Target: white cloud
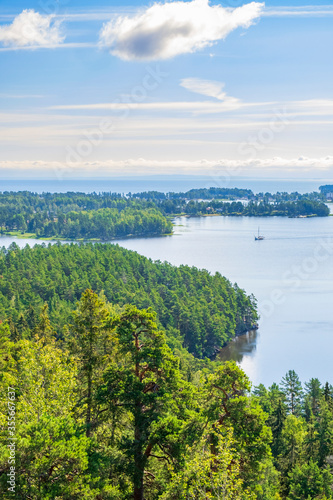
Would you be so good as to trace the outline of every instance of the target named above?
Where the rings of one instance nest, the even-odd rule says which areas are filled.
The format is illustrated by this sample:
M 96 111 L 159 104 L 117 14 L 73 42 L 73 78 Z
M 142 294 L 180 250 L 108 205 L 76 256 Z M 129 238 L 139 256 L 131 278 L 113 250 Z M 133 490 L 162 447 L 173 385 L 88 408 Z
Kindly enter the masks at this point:
M 0 52 L 14 51 L 21 50 L 32 50 L 41 48 L 48 49 L 60 48 L 61 49 L 74 49 L 97 48 L 96 43 L 84 42 L 73 43 L 65 43 L 53 44 L 37 45 L 21 46 L 1 47 Z
M 126 103 L 104 103 L 80 105 L 61 105 L 50 107 L 51 110 L 95 110 L 112 111 L 116 112 L 121 110 L 130 111 L 163 111 L 167 112 L 176 111 L 174 112 L 207 113 L 218 113 L 240 108 L 241 104 L 237 99 L 230 98 L 225 101 L 217 103 L 212 101 L 186 102 L 179 101 L 171 102 L 161 102 L 139 103 L 130 102 Z M 260 102 L 255 104 L 256 105 L 260 106 Z M 253 104 L 248 104 L 248 106 L 253 106 Z
M 197 93 L 211 97 L 214 97 L 220 100 L 225 100 L 226 94 L 223 90 L 224 86 L 224 83 L 215 81 L 206 80 L 195 78 L 187 78 L 180 81 L 182 82 L 179 84 L 186 89 L 191 91 Z
M 103 26 L 100 35 L 100 45 L 109 48 L 112 54 L 126 60 L 141 60 L 168 59 L 181 54 L 191 53 L 212 45 L 217 41 L 223 39 L 231 32 L 239 27 L 248 28 L 262 13 L 265 3 L 252 2 L 236 9 L 224 8 L 220 5 L 210 6 L 208 0 L 195 0 L 188 2 L 181 1 L 161 3 L 156 3 L 151 7 L 133 17 L 125 16 L 119 16 Z
M 20 48 L 29 47 L 33 48 L 38 47 L 54 46 L 60 44 L 64 39 L 60 32 L 60 25 L 59 21 L 55 21 L 53 16 L 42 15 L 32 10 L 25 10 L 15 18 L 12 24 L 0 26 L 0 42 L 6 47 L 13 47 Z
M 120 102 L 85 104 L 75 104 L 51 106 L 47 109 L 53 110 L 94 111 L 107 111 L 116 113 L 122 110 L 128 112 L 164 112 L 191 113 L 195 115 L 202 114 L 214 114 L 223 113 L 231 111 L 243 111 L 256 117 L 267 117 L 271 118 L 282 111 L 288 117 L 295 118 L 298 116 L 332 116 L 333 112 L 333 99 L 317 99 L 298 101 L 279 101 L 245 102 L 233 97 L 231 97 L 222 91 L 223 85 L 216 82 L 192 79 L 186 79 L 186 88 L 190 90 L 217 98 L 220 102 L 210 100 L 204 101 L 180 101 L 158 102 Z M 188 81 L 195 81 L 193 85 L 189 84 Z
M 263 16 L 268 17 L 325 17 L 333 15 L 333 5 L 307 5 L 305 6 L 281 6 L 267 7 L 263 13 Z
M 225 105 L 226 109 L 238 109 L 243 105 L 239 99 L 229 96 L 223 91 L 224 83 L 215 81 L 206 80 L 195 78 L 187 78 L 182 80 L 181 81 L 181 86 L 190 91 L 196 93 L 207 96 L 216 98 L 217 100 L 222 101 Z

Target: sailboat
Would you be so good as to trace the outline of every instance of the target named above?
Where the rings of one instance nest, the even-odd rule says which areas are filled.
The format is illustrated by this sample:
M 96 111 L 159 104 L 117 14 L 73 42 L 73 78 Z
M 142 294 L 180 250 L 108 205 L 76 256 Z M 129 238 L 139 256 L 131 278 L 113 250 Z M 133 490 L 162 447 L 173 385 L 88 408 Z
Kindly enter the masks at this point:
M 258 226 L 258 236 L 255 236 L 255 241 L 261 241 L 265 239 L 265 237 L 261 235 L 260 234 L 260 229 Z

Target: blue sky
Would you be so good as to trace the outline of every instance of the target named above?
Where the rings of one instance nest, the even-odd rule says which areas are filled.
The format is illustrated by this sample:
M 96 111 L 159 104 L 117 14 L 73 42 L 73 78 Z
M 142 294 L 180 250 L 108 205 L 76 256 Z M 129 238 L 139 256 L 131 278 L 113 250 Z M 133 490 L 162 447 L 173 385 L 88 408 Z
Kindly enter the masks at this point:
M 333 117 L 333 5 L 300 0 L 276 2 L 208 1 L 145 3 L 133 0 L 119 3 L 111 1 L 63 0 L 18 1 L 2 1 L 0 13 L 0 102 L 1 106 L 0 167 L 3 177 L 28 176 L 39 178 L 46 176 L 90 177 L 159 174 L 207 174 L 226 171 L 231 175 L 275 177 L 329 178 L 333 169 L 332 133 Z

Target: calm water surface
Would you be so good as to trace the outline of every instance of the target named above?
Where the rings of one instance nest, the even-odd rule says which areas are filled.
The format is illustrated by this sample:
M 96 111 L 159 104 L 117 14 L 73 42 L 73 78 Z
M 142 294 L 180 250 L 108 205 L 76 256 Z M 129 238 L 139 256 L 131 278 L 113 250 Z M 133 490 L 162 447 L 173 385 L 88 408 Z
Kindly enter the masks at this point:
M 177 218 L 175 235 L 171 237 L 120 241 L 120 245 L 155 259 L 165 260 L 177 265 L 184 264 L 219 272 L 257 298 L 261 317 L 259 330 L 237 339 L 224 349 L 221 355 L 224 359 L 234 359 L 238 361 L 256 385 L 261 382 L 267 385 L 275 381 L 279 382 L 288 369 L 294 369 L 304 382 L 315 376 L 323 382 L 327 380 L 333 383 L 332 357 L 333 351 L 333 246 L 326 248 L 321 245 L 333 236 L 333 217 L 308 219 L 270 218 L 204 217 L 206 218 Z M 266 241 L 254 242 L 254 235 L 259 227 Z
M 318 191 L 319 186 L 325 184 L 331 184 L 332 181 L 323 178 L 319 179 L 308 179 L 304 180 L 296 179 L 256 179 L 237 177 L 232 178 L 227 182 L 223 182 L 223 175 L 220 180 L 210 176 L 161 176 L 157 175 L 149 177 L 132 177 L 101 179 L 90 179 L 72 180 L 67 178 L 60 180 L 37 180 L 33 179 L 29 180 L 0 180 L 0 192 L 5 191 L 21 191 L 27 190 L 40 193 L 45 192 L 57 192 L 78 191 L 87 193 L 96 192 L 100 192 L 135 193 L 144 191 L 155 190 L 163 192 L 175 191 L 173 192 L 185 191 L 195 188 L 206 188 L 211 187 L 232 188 L 234 187 L 248 189 L 252 189 L 254 193 L 263 192 L 269 192 L 274 193 L 278 191 L 282 191 L 291 192 L 296 191 L 303 193 L 314 191 Z
M 295 369 L 303 381 L 317 376 L 323 383 L 327 380 L 333 383 L 332 355 L 333 351 L 333 244 L 325 248 L 322 242 L 327 242 L 333 235 L 333 217 L 308 219 L 224 217 L 206 217 L 202 218 L 176 218 L 175 234 L 169 237 L 155 238 L 142 238 L 117 241 L 120 245 L 156 260 L 167 261 L 175 265 L 186 264 L 214 272 L 219 272 L 248 292 L 256 295 L 261 316 L 259 331 L 250 333 L 235 340 L 221 353 L 222 359 L 234 359 L 238 361 L 255 384 L 262 383 L 269 385 L 274 381 L 279 382 L 288 369 Z M 258 230 L 266 237 L 265 241 L 255 242 L 254 235 Z M 33 244 L 34 240 L 14 240 L 20 245 Z M 4 237 L 0 240 L 2 245 L 8 246 L 13 239 Z

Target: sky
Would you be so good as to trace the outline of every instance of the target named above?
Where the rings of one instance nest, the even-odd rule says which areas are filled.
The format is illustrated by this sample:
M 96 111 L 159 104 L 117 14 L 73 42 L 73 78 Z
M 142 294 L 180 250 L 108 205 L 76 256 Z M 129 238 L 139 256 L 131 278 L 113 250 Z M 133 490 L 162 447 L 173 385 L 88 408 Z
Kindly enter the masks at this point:
M 210 175 L 275 178 L 329 179 L 333 173 L 333 4 L 303 0 L 254 2 L 228 0 L 224 2 L 203 0 L 157 2 L 88 0 L 0 0 L 0 174 L 2 178 L 81 178 L 158 175 Z

